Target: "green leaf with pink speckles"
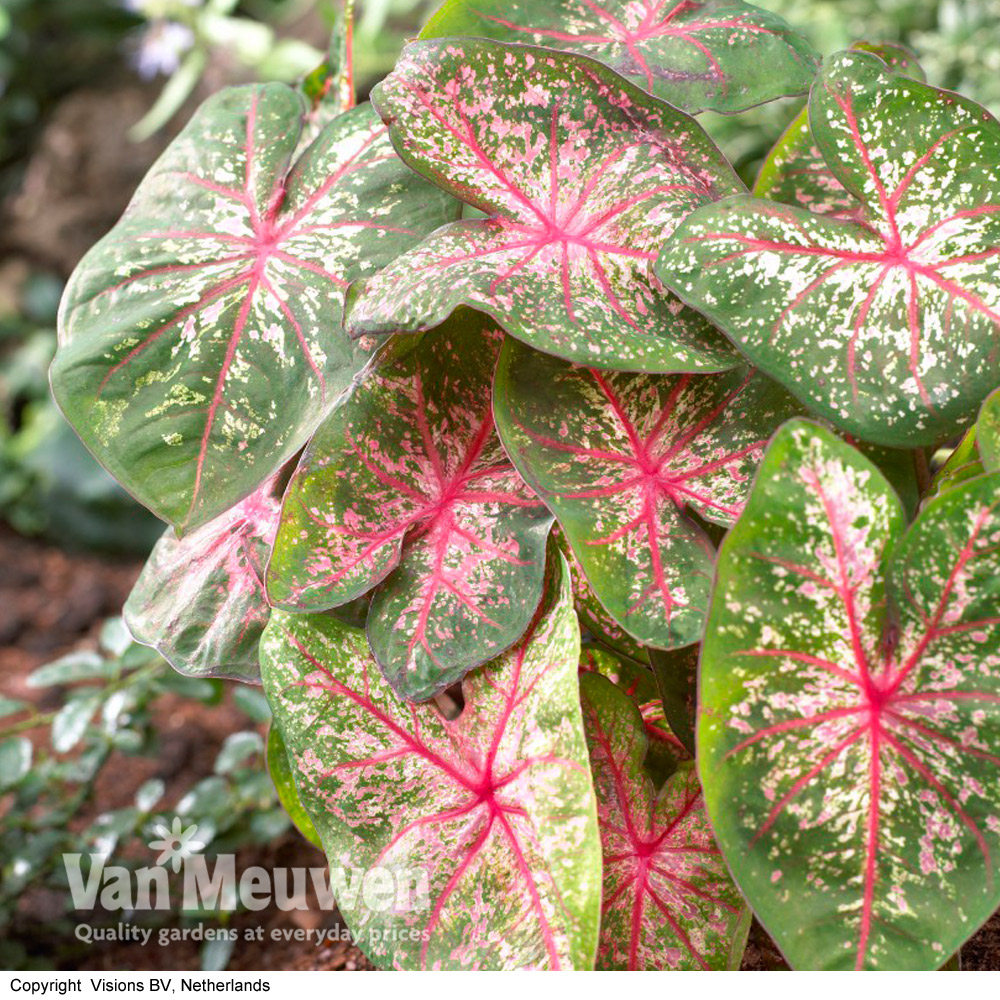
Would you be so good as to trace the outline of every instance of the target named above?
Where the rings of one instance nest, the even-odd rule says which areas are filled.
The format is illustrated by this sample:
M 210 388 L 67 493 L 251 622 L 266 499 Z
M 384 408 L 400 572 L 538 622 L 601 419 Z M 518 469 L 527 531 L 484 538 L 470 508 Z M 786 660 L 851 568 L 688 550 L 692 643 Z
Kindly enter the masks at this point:
M 340 115 L 293 161 L 305 114 L 302 97 L 286 86 L 278 84 L 228 89 L 207 101 L 144 179 L 121 221 L 81 262 L 67 286 L 60 312 L 60 344 L 52 372 L 57 400 L 89 448 L 128 490 L 182 533 L 206 523 L 253 492 L 305 443 L 326 411 L 369 356 L 340 328 L 339 311 L 348 282 L 373 273 L 457 214 L 458 203 L 410 172 L 392 151 L 385 128 L 367 105 Z
M 632 701 L 604 677 L 589 673 L 581 679 L 581 697 L 593 771 L 604 860 L 604 884 L 600 942 L 597 963 L 598 969 L 669 970 L 738 969 L 750 925 L 750 913 L 727 871 L 707 817 L 697 775 L 691 765 L 682 766 L 657 792 L 644 766 L 646 747 L 642 717 Z
M 738 0 L 448 0 L 421 33 L 421 38 L 475 36 L 567 49 L 592 56 L 655 95 L 690 113 L 706 110 L 733 113 L 780 97 L 806 93 L 820 61 L 816 53 L 780 16 Z
M 360 946 L 381 967 L 462 969 L 591 968 L 596 951 L 601 891 L 600 840 L 579 700 L 577 673 L 579 638 L 564 561 L 555 553 L 547 580 L 546 596 L 524 639 L 511 651 L 469 674 L 463 682 L 464 707 L 456 719 L 446 719 L 435 703 L 414 706 L 394 695 L 370 655 L 365 635 L 326 616 L 274 613 L 262 643 L 262 669 L 266 692 L 288 751 L 300 796 L 319 833 L 334 871 L 358 872 L 357 889 L 335 889 L 339 909 Z M 366 897 L 364 879 L 377 879 L 386 885 Z
M 272 477 L 258 491 L 209 523 L 178 539 L 169 528 L 154 548 L 125 605 L 124 618 L 135 640 L 154 647 L 181 674 L 199 677 L 222 677 L 259 683 L 258 644 L 270 612 L 264 589 L 264 571 L 278 522 L 280 507 L 279 477 Z
M 605 609 L 597 598 L 561 529 L 556 524 L 551 535 L 569 564 L 575 607 L 582 631 L 588 634 L 594 641 L 621 657 L 640 663 L 649 664 L 649 651 L 625 631 Z
M 929 501 L 908 531 L 900 502 L 875 466 L 823 427 L 798 419 L 783 427 L 769 447 L 744 513 L 723 543 L 701 661 L 698 757 L 710 819 L 741 890 L 794 968 L 934 969 L 943 963 L 1000 904 L 995 864 L 1000 835 L 1000 474 L 983 475 Z
M 423 701 L 461 678 L 469 669 L 501 653 L 524 633 L 541 599 L 546 542 L 553 517 L 530 491 L 505 455 L 495 432 L 491 407 L 491 386 L 502 334 L 494 327 L 466 314 L 419 341 L 404 340 L 398 356 L 376 366 L 337 406 L 310 444 L 287 491 L 267 579 L 271 602 L 290 610 L 322 610 L 345 603 L 376 587 L 366 624 L 373 651 L 394 689 L 405 697 Z
M 352 335 L 424 330 L 442 323 L 458 306 L 467 305 L 491 315 L 508 333 L 549 353 L 601 367 L 659 371 L 722 371 L 737 364 L 732 350 L 715 329 L 660 288 L 649 269 L 664 239 L 693 207 L 745 190 L 720 152 L 694 119 L 646 94 L 592 59 L 557 51 L 471 39 L 416 42 L 405 50 L 394 72 L 373 91 L 373 98 L 400 156 L 413 168 L 486 215 L 445 226 L 369 280 L 357 283 L 348 293 L 346 324 Z
M 721 375 L 657 375 L 611 372 L 576 366 L 508 340 L 497 368 L 494 407 L 500 436 L 517 469 L 553 511 L 596 597 L 618 624 L 643 644 L 664 648 L 683 646 L 701 640 L 715 553 L 702 528 L 687 514 L 689 508 L 710 521 L 727 526 L 737 517 L 757 463 L 773 430 L 799 408 L 789 396 L 771 381 L 742 369 Z
M 754 195 L 836 218 L 852 218 L 863 220 L 860 201 L 846 189 L 825 160 L 813 137 L 809 122 L 808 108 L 803 108 L 769 154 L 762 167 L 753 191 Z M 876 55 L 896 72 L 924 82 L 925 76 L 913 53 L 899 45 L 856 43 L 851 49 Z
M 814 139 L 835 179 L 861 204 L 859 217 L 845 221 L 743 196 L 694 210 L 667 242 L 655 272 L 680 297 L 720 326 L 752 363 L 783 383 L 814 411 L 862 439 L 897 448 L 931 444 L 969 423 L 985 395 L 1000 381 L 1000 269 L 1000 178 L 987 165 L 1000 161 L 1000 123 L 976 103 L 894 73 L 876 55 L 848 51 L 830 59 L 810 94 L 809 119 Z
M 847 191 L 824 159 L 813 138 L 809 123 L 808 108 L 804 107 L 799 115 L 794 119 L 765 160 L 753 190 L 754 196 L 804 209 L 812 213 L 847 219 L 855 217 L 860 209 L 860 202 Z

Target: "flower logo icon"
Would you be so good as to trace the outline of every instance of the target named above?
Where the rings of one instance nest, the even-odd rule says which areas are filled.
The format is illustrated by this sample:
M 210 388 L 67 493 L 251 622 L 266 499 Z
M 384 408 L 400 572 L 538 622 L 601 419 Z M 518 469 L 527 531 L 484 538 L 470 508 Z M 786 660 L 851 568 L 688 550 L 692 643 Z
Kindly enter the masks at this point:
M 163 822 L 157 823 L 153 828 L 160 838 L 152 840 L 147 844 L 152 850 L 160 852 L 155 863 L 161 865 L 170 864 L 174 872 L 179 872 L 184 859 L 202 850 L 208 842 L 199 838 L 199 828 L 196 823 L 185 828 L 180 817 L 174 817 L 170 828 Z

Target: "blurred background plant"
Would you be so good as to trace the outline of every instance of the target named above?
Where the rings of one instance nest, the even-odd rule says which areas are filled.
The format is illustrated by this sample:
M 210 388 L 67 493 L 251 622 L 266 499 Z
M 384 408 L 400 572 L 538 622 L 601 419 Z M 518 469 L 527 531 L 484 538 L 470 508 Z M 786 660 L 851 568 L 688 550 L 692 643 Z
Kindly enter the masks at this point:
M 222 0 L 124 0 L 125 6 L 143 22 L 125 41 L 130 61 L 142 79 L 168 78 L 154 104 L 130 132 L 137 141 L 150 136 L 177 114 L 195 90 L 212 58 L 221 52 L 234 63 L 234 68 L 258 80 L 291 82 L 303 77 L 323 59 L 320 49 L 295 37 L 281 37 L 280 28 L 298 21 L 314 7 L 312 0 Z
M 0 516 L 21 535 L 40 535 L 63 546 L 141 555 L 148 552 L 162 531 L 162 523 L 134 502 L 92 458 L 60 414 L 49 393 L 47 371 L 55 349 L 55 319 L 62 283 L 56 275 L 38 270 L 27 270 L 7 284 L 13 299 L 0 305 Z
M 850 46 L 856 41 L 900 43 L 915 51 L 932 85 L 956 90 L 980 102 L 996 114 L 1000 113 L 1000 0 L 764 0 L 759 4 L 782 15 L 825 56 Z M 752 185 L 765 155 L 803 104 L 802 99 L 776 102 L 734 117 L 704 115 L 703 123 L 733 161 L 745 181 Z
M 341 0 L 0 0 L 0 644 L 0 746 L 0 967 L 79 960 L 61 853 L 100 852 L 113 864 L 149 863 L 148 843 L 158 825 L 179 816 L 209 835 L 208 851 L 268 851 L 285 842 L 294 858 L 311 849 L 291 829 L 263 760 L 267 706 L 255 689 L 179 677 L 154 652 L 132 644 L 119 620 L 99 621 L 120 606 L 162 526 L 113 483 L 62 420 L 48 393 L 47 368 L 54 351 L 57 304 L 66 278 L 82 252 L 115 222 L 139 179 L 202 98 L 223 85 L 251 80 L 296 80 L 321 64 Z M 902 42 L 916 51 L 933 84 L 960 90 L 1000 113 L 1000 0 L 760 0 L 792 22 L 826 55 L 859 40 Z M 354 69 L 360 97 L 391 68 L 405 40 L 415 35 L 440 0 L 356 0 Z M 735 117 L 705 116 L 702 120 L 751 184 L 761 161 L 803 102 L 789 99 Z M 217 943 L 193 955 L 194 966 L 222 967 L 232 955 Z M 113 951 L 93 959 L 121 969 L 129 959 Z M 183 926 L 201 915 L 173 912 L 162 919 Z M 318 961 L 308 944 L 303 962 Z
M 216 53 L 222 51 L 256 79 L 290 82 L 300 78 L 318 65 L 324 56 L 316 47 L 296 38 L 280 37 L 280 28 L 297 22 L 314 10 L 328 28 L 336 22 L 339 0 L 189 0 L 124 0 L 126 7 L 145 22 L 129 42 L 131 62 L 145 80 L 161 75 L 169 77 L 154 105 L 131 132 L 137 140 L 147 137 L 165 124 L 182 108 Z M 391 70 L 407 29 L 415 29 L 437 5 L 429 0 L 373 0 L 360 6 L 355 36 L 357 57 L 356 72 L 363 89 L 367 80 L 373 82 Z
M 198 829 L 195 835 L 206 858 L 275 842 L 290 830 L 291 823 L 265 766 L 263 728 L 271 714 L 260 689 L 177 675 L 154 651 L 133 643 L 120 618 L 103 623 L 97 649 L 73 652 L 32 671 L 26 685 L 49 698 L 58 707 L 44 711 L 26 701 L 0 697 L 0 795 L 7 799 L 0 831 L 0 968 L 51 967 L 83 950 L 72 934 L 75 923 L 63 854 L 82 854 L 82 877 L 88 879 L 92 862 L 136 868 L 154 861 L 146 846 L 176 825 Z M 164 768 L 165 712 L 185 711 L 185 705 L 220 706 L 225 701 L 233 731 L 224 737 L 206 775 L 177 775 Z M 180 911 L 181 889 L 173 885 L 170 897 L 178 909 L 128 915 L 147 926 L 206 919 L 224 925 L 231 913 Z M 40 908 L 46 909 L 50 948 L 43 949 L 33 940 L 35 929 L 23 916 Z M 120 785 L 125 771 L 133 782 L 125 804 L 104 810 L 109 782 Z M 201 951 L 202 968 L 225 967 L 229 952 L 217 942 Z M 123 914 L 97 908 L 86 920 L 95 927 L 116 922 Z

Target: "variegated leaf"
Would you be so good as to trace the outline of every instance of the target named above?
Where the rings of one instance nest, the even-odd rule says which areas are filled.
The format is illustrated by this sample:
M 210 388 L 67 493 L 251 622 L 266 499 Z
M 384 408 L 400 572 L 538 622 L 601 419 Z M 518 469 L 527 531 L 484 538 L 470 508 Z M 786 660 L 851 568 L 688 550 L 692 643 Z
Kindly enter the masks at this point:
M 570 568 L 575 609 L 583 632 L 588 633 L 594 641 L 623 658 L 648 665 L 649 651 L 624 630 L 606 610 L 597 598 L 561 529 L 556 525 L 553 529 L 552 535 Z
M 750 923 L 750 913 L 729 876 L 709 824 L 696 774 L 691 764 L 681 767 L 657 793 L 643 765 L 646 749 L 641 716 L 631 700 L 605 678 L 591 674 L 581 678 L 581 695 L 594 779 L 604 860 L 604 887 L 598 969 L 733 969 L 739 966 Z
M 742 184 L 702 128 L 685 114 L 649 96 L 591 59 L 556 51 L 470 39 L 419 42 L 408 47 L 393 72 L 372 94 L 399 154 L 412 167 L 486 215 L 444 227 L 374 277 L 349 290 L 346 325 L 353 335 L 422 330 L 438 325 L 463 303 L 490 314 L 507 332 L 547 352 L 598 366 L 660 371 L 721 371 L 736 364 L 731 348 L 715 330 L 659 287 L 649 270 L 664 237 L 697 205 L 744 190 Z
M 753 191 L 755 196 L 802 208 L 814 213 L 863 221 L 862 203 L 845 189 L 838 177 L 827 164 L 812 135 L 807 108 L 803 108 L 769 154 L 762 167 Z M 861 42 L 852 46 L 852 50 L 868 52 L 879 57 L 896 72 L 924 82 L 925 76 L 914 55 L 902 46 L 885 44 L 875 45 Z
M 347 283 L 377 270 L 457 213 L 457 202 L 411 173 L 393 153 L 383 125 L 366 105 L 335 119 L 293 164 L 304 112 L 303 98 L 288 87 L 276 84 L 229 89 L 208 100 L 144 179 L 120 223 L 83 259 L 67 287 L 60 313 L 60 345 L 53 368 L 54 395 L 87 445 L 128 490 L 182 533 L 207 522 L 248 495 L 304 444 L 319 420 L 364 362 L 367 355 L 345 337 L 338 318 Z
M 698 757 L 710 818 L 743 893 L 794 967 L 928 969 L 940 966 L 1000 903 L 994 863 L 1000 835 L 1000 474 L 981 476 L 930 501 L 908 532 L 900 503 L 876 467 L 822 427 L 799 419 L 783 427 L 768 450 L 743 515 L 723 543 L 701 662 Z
M 169 528 L 154 548 L 125 605 L 124 618 L 135 640 L 154 647 L 179 672 L 189 676 L 230 678 L 259 683 L 258 644 L 270 612 L 264 589 L 264 571 L 278 522 L 280 500 L 280 474 L 268 480 L 263 487 L 214 520 L 179 539 Z
M 814 140 L 810 126 L 808 107 L 803 107 L 768 155 L 762 166 L 753 190 L 753 196 L 804 209 L 813 213 L 843 219 L 857 219 L 861 212 L 861 203 L 844 187 L 833 170 L 827 164 Z
M 688 645 L 701 639 L 715 553 L 702 528 L 686 514 L 688 507 L 711 522 L 728 525 L 737 517 L 754 471 L 772 431 L 798 407 L 775 383 L 741 369 L 718 376 L 674 376 L 608 372 L 577 366 L 507 340 L 497 370 L 494 405 L 499 434 L 516 467 L 554 513 L 597 598 L 620 625 L 643 644 L 664 648 Z
M 601 865 L 594 799 L 583 732 L 577 678 L 579 638 L 564 561 L 556 553 L 545 600 L 522 643 L 498 659 L 468 675 L 463 684 L 464 708 L 456 720 L 445 719 L 434 703 L 417 707 L 400 700 L 384 681 L 369 653 L 365 635 L 326 616 L 274 613 L 261 647 L 265 688 L 290 755 L 300 795 L 321 837 L 333 871 L 357 872 L 358 888 L 337 890 L 338 907 L 362 948 L 378 965 L 434 969 L 591 968 L 598 935 Z M 381 906 L 363 888 L 372 878 L 392 889 Z
M 268 577 L 268 592 L 274 605 L 291 610 L 322 610 L 345 603 L 377 586 L 367 618 L 373 652 L 394 689 L 406 698 L 423 701 L 459 679 L 466 671 L 505 650 L 524 633 L 541 598 L 546 540 L 553 520 L 543 504 L 529 491 L 502 450 L 493 425 L 490 390 L 502 333 L 474 317 L 464 316 L 427 335 L 417 345 L 407 340 L 401 356 L 377 366 L 341 401 L 311 442 L 287 491 Z
M 656 268 L 659 277 L 685 300 L 721 326 L 753 363 L 782 382 L 810 407 L 860 438 L 895 447 L 931 444 L 970 421 L 986 393 L 1000 381 L 1000 270 L 1000 179 L 988 165 L 1000 160 L 1000 124 L 978 104 L 893 73 L 874 55 L 850 51 L 831 58 L 811 94 L 809 116 L 815 140 L 834 176 L 862 205 L 860 221 L 838 220 L 741 196 L 689 215 L 665 248 Z
M 806 92 L 819 65 L 818 55 L 780 16 L 738 0 L 448 0 L 421 33 L 421 38 L 475 36 L 567 49 L 594 57 L 655 95 L 692 114 L 704 110 L 734 113 L 774 99 Z

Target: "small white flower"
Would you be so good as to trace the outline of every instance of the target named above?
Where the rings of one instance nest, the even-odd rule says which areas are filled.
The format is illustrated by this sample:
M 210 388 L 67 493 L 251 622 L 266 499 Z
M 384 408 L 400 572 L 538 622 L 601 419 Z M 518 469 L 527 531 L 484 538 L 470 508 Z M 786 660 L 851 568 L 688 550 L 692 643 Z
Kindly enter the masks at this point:
M 139 42 L 132 56 L 132 61 L 142 79 L 150 79 L 160 74 L 169 76 L 177 69 L 184 54 L 193 46 L 195 39 L 193 31 L 185 25 L 172 21 L 161 20 L 155 21 L 142 31 Z
M 175 817 L 170 828 L 163 823 L 155 824 L 154 829 L 160 839 L 151 840 L 148 845 L 152 850 L 160 852 L 156 860 L 156 864 L 165 865 L 169 863 L 175 872 L 179 872 L 183 860 L 204 849 L 207 842 L 198 838 L 199 830 L 197 823 L 184 828 L 181 818 Z

